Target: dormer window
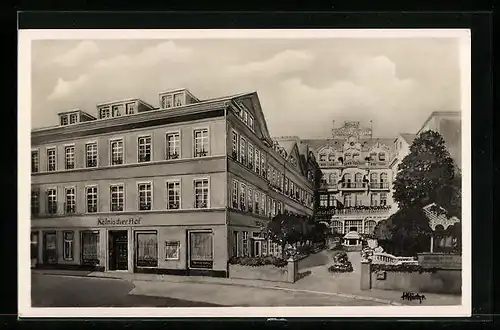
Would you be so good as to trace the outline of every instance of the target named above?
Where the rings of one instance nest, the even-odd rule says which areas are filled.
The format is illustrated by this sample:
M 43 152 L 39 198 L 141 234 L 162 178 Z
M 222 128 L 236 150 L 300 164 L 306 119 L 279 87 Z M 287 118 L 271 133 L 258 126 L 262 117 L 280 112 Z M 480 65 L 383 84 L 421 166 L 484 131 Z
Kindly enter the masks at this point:
M 61 125 L 68 125 L 68 116 L 66 115 L 62 116 L 61 117 Z
M 109 118 L 111 114 L 110 112 L 110 108 L 108 107 L 104 107 L 99 110 L 99 118 L 102 119 Z
M 117 117 L 122 115 L 123 113 L 123 105 L 116 105 L 112 107 L 113 113 L 113 117 Z
M 182 103 L 182 98 L 183 94 L 181 93 L 176 93 L 178 94 L 174 94 L 174 106 L 176 107 L 184 105 Z
M 135 112 L 135 103 L 127 103 L 126 106 L 126 113 L 127 115 L 134 114 Z
M 380 161 L 384 161 L 386 160 L 386 156 L 384 152 L 380 152 L 382 153 L 379 153 L 379 159 Z
M 248 125 L 253 131 L 254 129 L 254 119 L 250 114 L 248 117 Z
M 172 106 L 172 95 L 167 95 L 162 97 L 162 108 L 171 108 Z
M 70 118 L 69 121 L 70 124 L 74 124 L 77 123 L 78 117 L 78 115 L 76 114 L 71 114 L 69 118 Z

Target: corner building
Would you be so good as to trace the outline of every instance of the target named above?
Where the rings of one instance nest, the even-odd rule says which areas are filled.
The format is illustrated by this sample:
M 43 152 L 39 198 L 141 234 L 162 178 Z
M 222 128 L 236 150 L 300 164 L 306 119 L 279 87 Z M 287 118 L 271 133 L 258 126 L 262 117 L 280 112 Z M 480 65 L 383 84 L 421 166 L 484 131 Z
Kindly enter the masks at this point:
M 78 109 L 59 113 L 59 126 L 32 130 L 31 137 L 31 249 L 32 259 L 38 267 L 83 268 L 111 271 L 146 272 L 169 274 L 227 276 L 228 261 L 231 256 L 255 256 L 279 253 L 278 247 L 267 240 L 262 231 L 272 216 L 284 210 L 305 215 L 313 215 L 314 180 L 318 169 L 313 153 L 296 141 L 279 142 L 270 138 L 257 94 L 249 93 L 201 101 L 186 89 L 159 93 L 159 108 L 137 98 L 97 104 L 97 117 Z

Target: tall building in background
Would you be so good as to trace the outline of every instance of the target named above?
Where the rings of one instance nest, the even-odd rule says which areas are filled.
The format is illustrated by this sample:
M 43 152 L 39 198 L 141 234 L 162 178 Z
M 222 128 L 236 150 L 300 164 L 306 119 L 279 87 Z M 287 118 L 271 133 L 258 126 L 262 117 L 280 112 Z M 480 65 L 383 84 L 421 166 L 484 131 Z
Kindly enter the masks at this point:
M 279 253 L 277 245 L 269 242 L 262 232 L 272 216 L 285 210 L 302 215 L 313 215 L 315 174 L 319 171 L 313 154 L 297 140 L 275 141 L 270 137 L 257 93 L 248 93 L 201 101 L 186 89 L 159 93 L 159 108 L 138 99 L 120 100 L 98 104 L 96 117 L 79 109 L 59 113 L 59 126 L 31 130 L 31 228 L 32 257 L 39 266 L 74 268 L 84 267 L 109 271 L 147 272 L 177 274 L 227 276 L 228 259 L 232 256 L 255 256 Z
M 320 221 L 326 221 L 330 225 L 332 230 L 340 234 L 349 234 L 344 242 L 347 245 L 360 246 L 363 234 L 372 234 L 377 223 L 389 217 L 394 204 L 391 191 L 392 187 L 393 173 L 390 168 L 390 162 L 394 155 L 393 147 L 394 138 L 386 139 L 372 137 L 372 128 L 361 126 L 360 122 L 346 121 L 340 128 L 333 127 L 331 139 L 314 139 L 304 140 L 314 151 L 323 175 L 321 181 L 316 219 Z

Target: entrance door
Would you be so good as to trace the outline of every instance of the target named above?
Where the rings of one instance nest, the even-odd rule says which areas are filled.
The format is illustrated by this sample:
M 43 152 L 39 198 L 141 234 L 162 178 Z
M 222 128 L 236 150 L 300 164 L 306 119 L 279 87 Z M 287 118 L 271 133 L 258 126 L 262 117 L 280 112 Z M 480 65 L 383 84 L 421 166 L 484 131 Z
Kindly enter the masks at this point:
M 254 256 L 256 257 L 260 257 L 262 254 L 262 241 L 260 240 L 255 240 L 254 243 Z
M 109 270 L 128 270 L 128 238 L 127 231 L 109 231 Z
M 44 248 L 43 255 L 44 263 L 49 264 L 56 264 L 57 262 L 57 247 L 56 232 L 44 232 L 44 237 L 43 244 Z

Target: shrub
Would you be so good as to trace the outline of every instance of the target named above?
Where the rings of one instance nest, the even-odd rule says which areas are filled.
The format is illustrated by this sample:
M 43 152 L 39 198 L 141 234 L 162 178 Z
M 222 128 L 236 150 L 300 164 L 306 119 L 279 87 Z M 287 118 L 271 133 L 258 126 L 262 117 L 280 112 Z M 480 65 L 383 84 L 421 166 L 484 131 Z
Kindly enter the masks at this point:
M 352 262 L 348 261 L 344 263 L 337 263 L 329 267 L 328 270 L 331 273 L 336 273 L 353 272 Z
M 383 271 L 397 272 L 406 273 L 410 273 L 417 272 L 422 273 L 426 272 L 429 273 L 433 273 L 438 269 L 436 268 L 425 268 L 419 265 L 404 264 L 398 265 L 372 264 L 371 269 L 372 272 Z
M 232 257 L 228 260 L 230 264 L 239 264 L 237 265 L 256 267 L 267 265 L 272 265 L 279 268 L 285 267 L 289 263 L 285 260 L 272 256 L 266 256 L 262 257 Z

